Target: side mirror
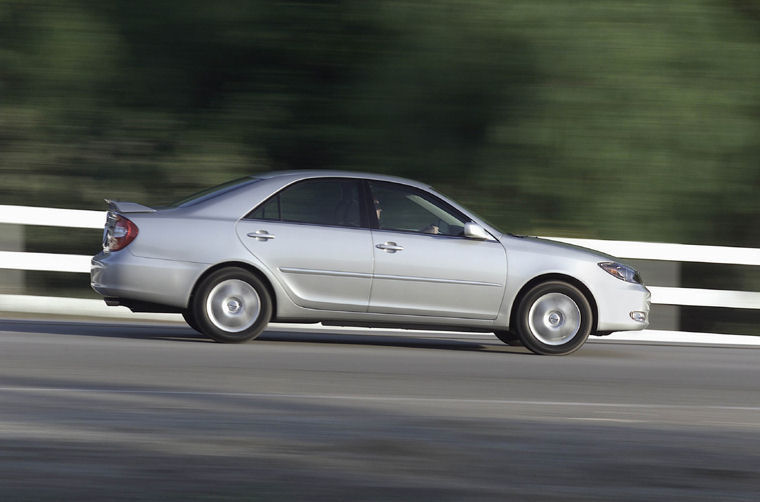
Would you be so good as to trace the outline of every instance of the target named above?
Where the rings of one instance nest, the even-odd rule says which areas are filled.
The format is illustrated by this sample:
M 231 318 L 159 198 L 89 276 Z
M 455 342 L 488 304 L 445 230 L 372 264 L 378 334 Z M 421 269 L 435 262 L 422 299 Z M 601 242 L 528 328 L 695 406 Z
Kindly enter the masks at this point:
M 464 236 L 471 239 L 482 240 L 491 240 L 492 238 L 488 232 L 482 227 L 476 223 L 472 222 L 467 222 L 469 223 L 465 223 L 464 230 Z

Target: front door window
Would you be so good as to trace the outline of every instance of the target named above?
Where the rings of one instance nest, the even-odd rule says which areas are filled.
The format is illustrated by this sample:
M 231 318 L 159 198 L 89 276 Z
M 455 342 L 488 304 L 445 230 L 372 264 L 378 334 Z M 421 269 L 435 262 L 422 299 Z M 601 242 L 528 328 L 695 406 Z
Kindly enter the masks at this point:
M 392 183 L 372 181 L 369 183 L 375 209 L 374 213 L 377 219 L 376 223 L 378 230 L 385 230 L 437 234 L 449 236 L 464 236 L 464 224 L 469 220 L 453 207 L 425 192 L 412 187 Z

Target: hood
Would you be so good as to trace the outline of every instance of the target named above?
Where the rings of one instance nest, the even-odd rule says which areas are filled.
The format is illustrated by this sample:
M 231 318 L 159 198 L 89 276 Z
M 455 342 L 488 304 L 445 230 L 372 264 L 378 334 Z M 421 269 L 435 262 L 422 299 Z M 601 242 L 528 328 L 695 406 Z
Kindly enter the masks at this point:
M 534 236 L 525 236 L 510 234 L 502 234 L 500 240 L 508 249 L 513 248 L 518 248 L 546 254 L 552 254 L 556 253 L 564 256 L 575 255 L 579 258 L 592 259 L 603 261 L 614 261 L 620 263 L 625 263 L 618 258 L 603 252 L 580 246 Z

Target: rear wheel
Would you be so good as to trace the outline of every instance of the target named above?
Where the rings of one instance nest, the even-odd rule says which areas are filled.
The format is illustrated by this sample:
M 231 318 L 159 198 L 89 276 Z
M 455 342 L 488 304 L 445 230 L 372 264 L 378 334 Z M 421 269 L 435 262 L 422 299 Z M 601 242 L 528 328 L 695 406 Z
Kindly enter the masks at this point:
M 524 345 L 534 353 L 548 355 L 562 355 L 571 353 L 579 349 L 587 340 L 593 325 L 593 313 L 588 300 L 579 289 L 563 281 L 551 281 L 536 285 L 525 294 L 518 307 L 514 327 Z
M 200 332 L 200 328 L 199 328 L 191 309 L 189 309 L 182 312 L 182 315 L 187 324 L 193 329 Z
M 272 301 L 267 288 L 255 275 L 246 270 L 234 267 L 217 270 L 201 281 L 192 303 L 192 318 L 197 325 L 198 330 L 218 342 L 227 343 L 238 343 L 250 340 L 258 336 L 266 328 L 272 313 Z

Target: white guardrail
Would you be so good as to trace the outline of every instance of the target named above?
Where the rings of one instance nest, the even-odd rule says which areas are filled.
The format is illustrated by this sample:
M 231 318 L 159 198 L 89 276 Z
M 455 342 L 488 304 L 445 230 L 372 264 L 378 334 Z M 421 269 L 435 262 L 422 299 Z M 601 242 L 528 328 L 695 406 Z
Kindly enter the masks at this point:
M 760 249 L 735 247 L 710 246 L 567 238 L 545 237 L 545 238 L 589 248 L 622 258 L 679 262 L 692 262 L 760 266 Z M 123 307 L 108 307 L 99 300 L 7 294 L 0 296 L 0 312 L 13 312 L 82 315 L 100 317 L 166 320 L 182 319 L 175 314 L 133 314 Z M 760 292 L 649 286 L 653 304 L 684 306 L 722 307 L 745 309 L 760 309 Z M 106 218 L 106 211 L 77 210 L 7 205 L 0 205 L 0 224 L 31 225 L 102 229 Z M 91 256 L 0 250 L 0 269 L 89 273 Z M 670 333 L 669 338 L 676 341 L 712 343 L 718 335 L 722 343 L 760 344 L 760 337 L 740 335 L 727 335 L 646 330 L 642 333 L 629 336 L 612 334 L 611 339 L 662 340 L 665 333 Z

